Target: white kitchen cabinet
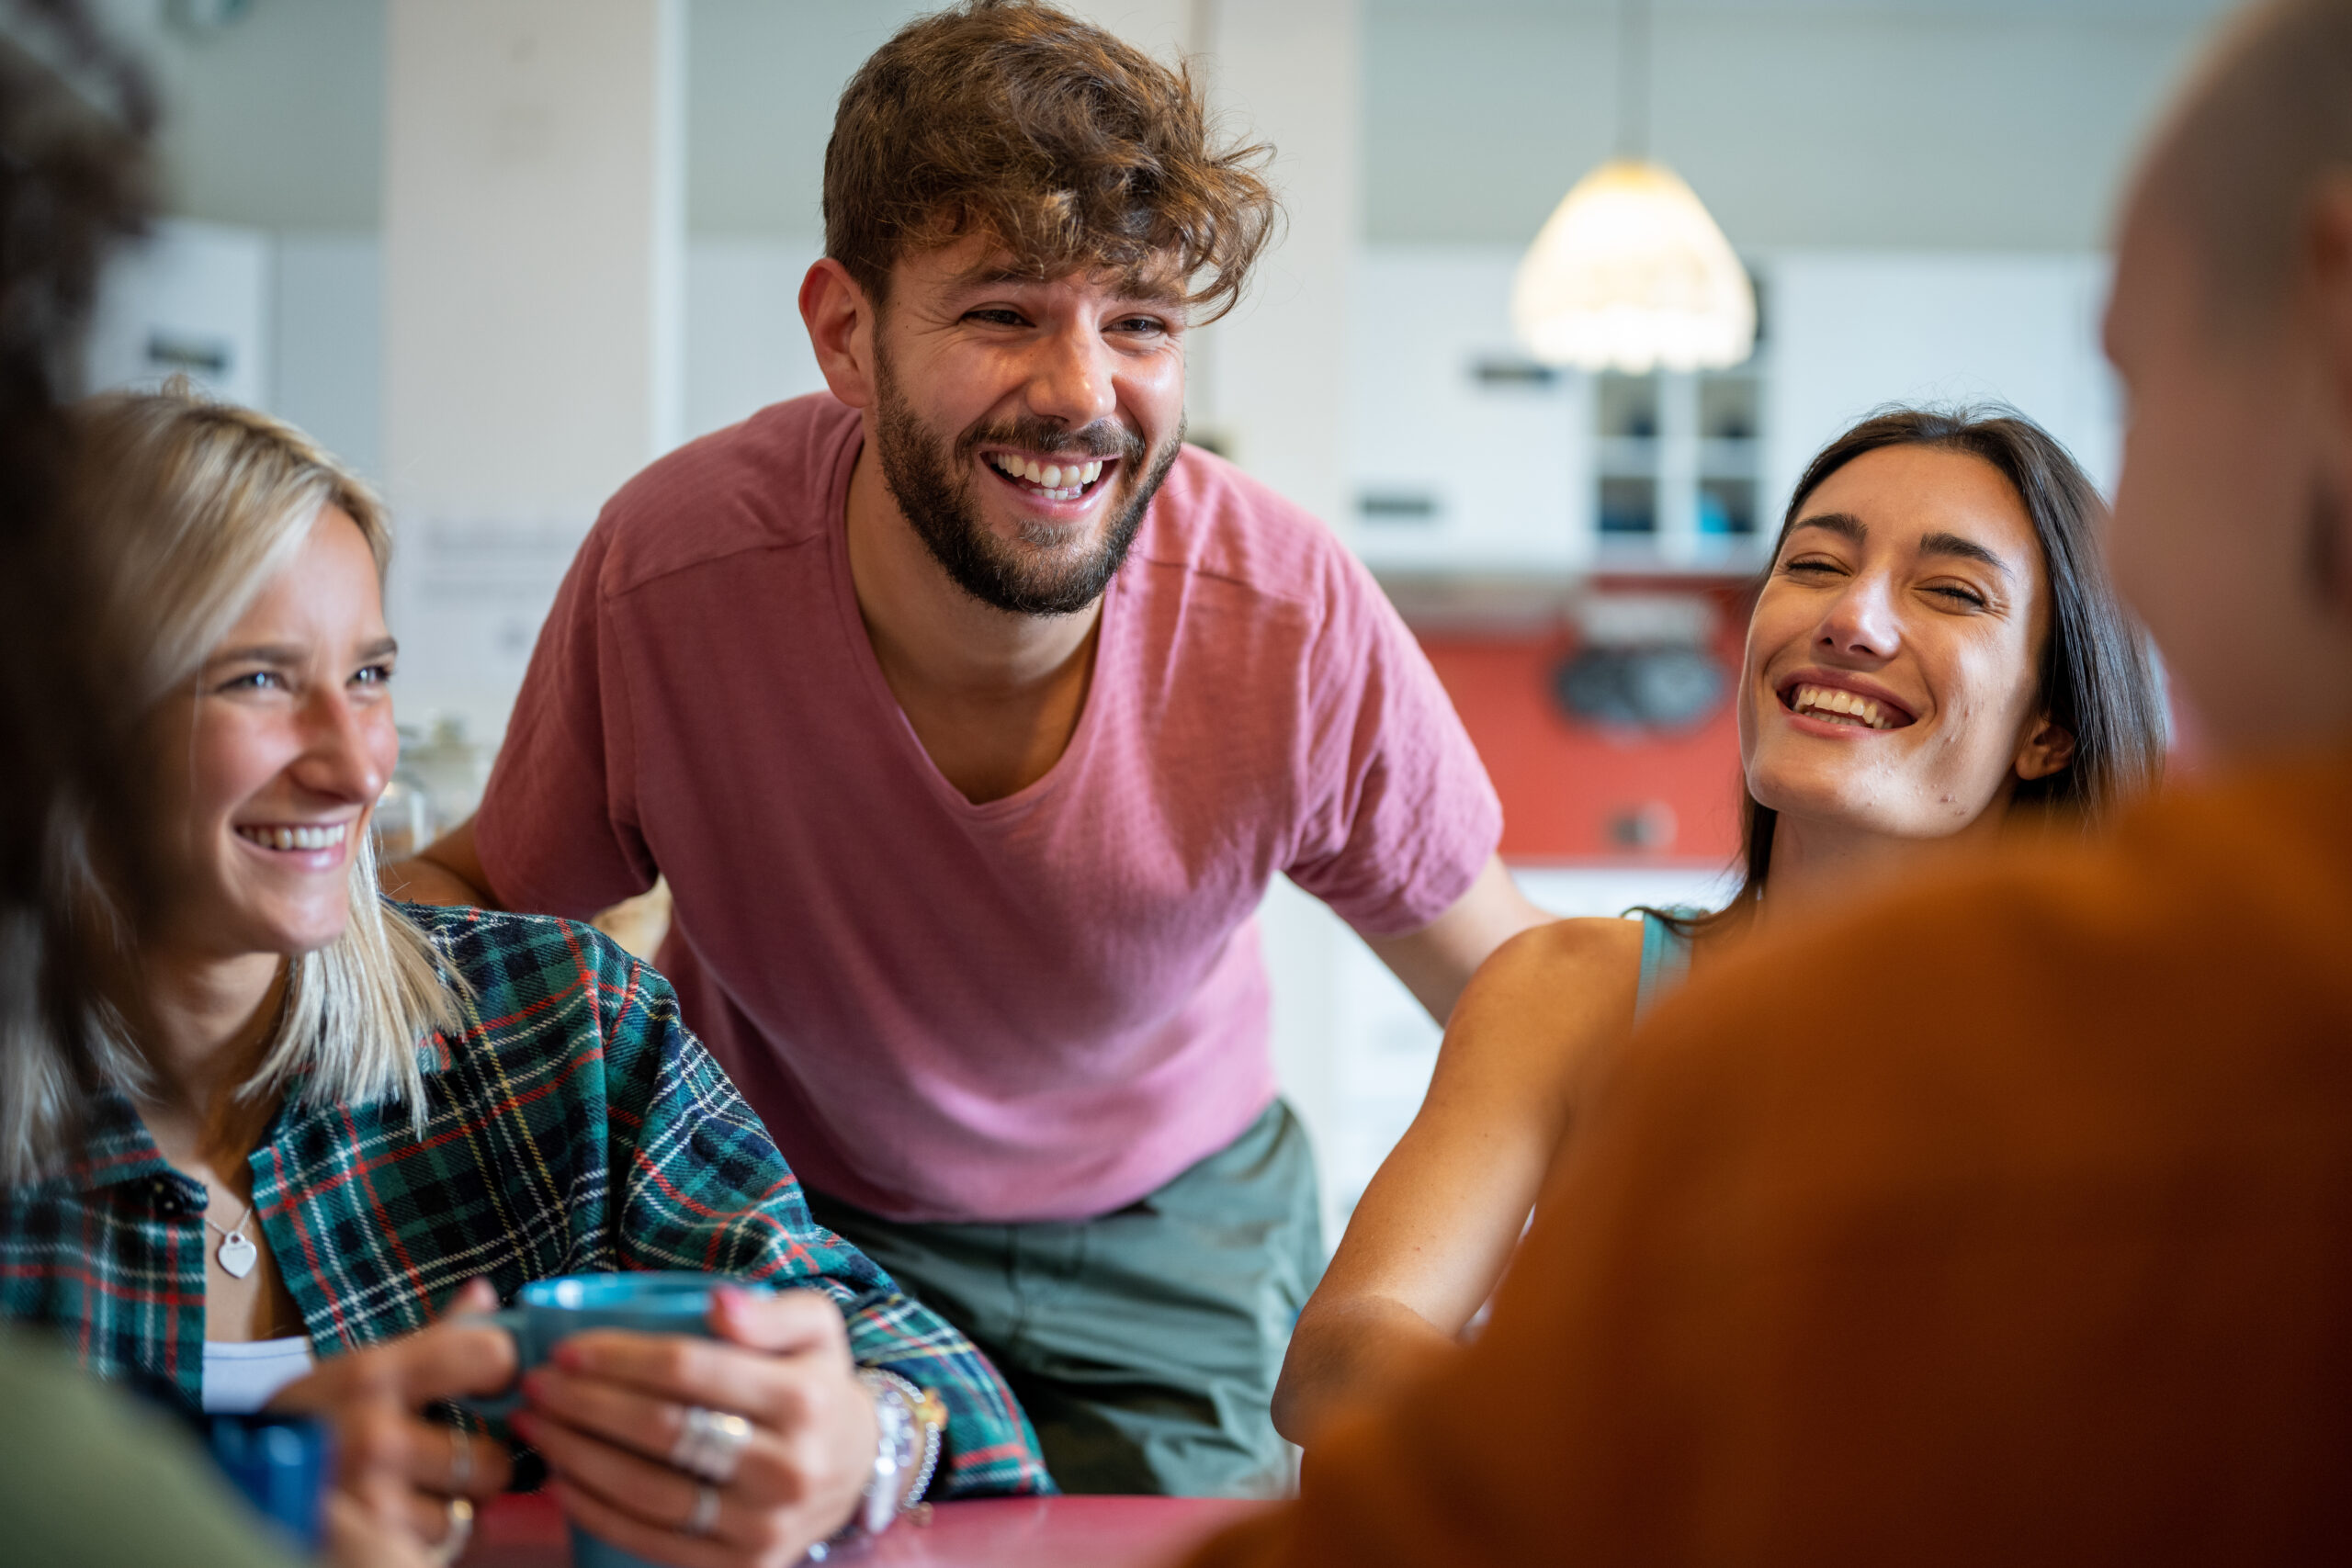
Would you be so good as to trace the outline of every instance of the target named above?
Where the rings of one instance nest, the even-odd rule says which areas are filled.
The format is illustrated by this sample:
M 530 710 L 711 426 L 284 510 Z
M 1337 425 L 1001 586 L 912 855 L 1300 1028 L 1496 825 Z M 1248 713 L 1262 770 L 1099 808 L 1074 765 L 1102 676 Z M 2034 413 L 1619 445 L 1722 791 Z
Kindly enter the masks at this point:
M 91 390 L 154 384 L 182 372 L 218 396 L 251 406 L 267 406 L 270 395 L 273 247 L 270 236 L 259 231 L 180 220 L 156 221 L 151 236 L 115 254 L 104 271 L 85 352 L 85 381 Z
M 1513 343 L 1506 310 L 1517 248 L 1370 246 L 1358 269 L 1353 346 L 1351 540 L 1367 563 L 1391 577 L 1497 576 L 1562 579 L 1588 571 L 1738 573 L 1758 564 L 1797 477 L 1819 447 L 1868 411 L 1894 401 L 2013 405 L 2065 441 L 2101 487 L 2111 485 L 2120 445 L 2120 407 L 2097 340 L 2109 266 L 2099 255 L 1780 251 L 1748 257 L 1763 307 L 1763 332 L 1754 358 L 1724 372 L 1644 377 L 1548 372 L 1530 363 Z
M 1775 515 L 1815 452 L 1864 413 L 1890 401 L 1967 404 L 2007 402 L 2065 442 L 2101 490 L 2110 491 L 2120 465 L 2122 414 L 2114 378 L 2099 349 L 2098 333 L 2110 266 L 2103 255 L 1782 252 L 1769 258 L 1773 333 L 1765 482 Z
M 1593 524 L 1589 473 L 1592 381 L 1582 375 L 1551 373 L 1531 364 L 1513 341 L 1506 310 L 1517 250 L 1449 247 L 1371 247 L 1356 271 L 1351 409 L 1354 516 L 1342 525 L 1363 558 L 1377 570 L 1439 572 L 1567 571 L 1584 564 L 1592 552 Z

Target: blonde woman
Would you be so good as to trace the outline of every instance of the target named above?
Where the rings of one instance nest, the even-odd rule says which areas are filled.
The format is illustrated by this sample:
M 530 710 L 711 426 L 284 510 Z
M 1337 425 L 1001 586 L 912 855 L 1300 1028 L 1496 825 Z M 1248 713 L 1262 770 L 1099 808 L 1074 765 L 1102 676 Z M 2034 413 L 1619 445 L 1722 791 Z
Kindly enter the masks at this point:
M 551 919 L 391 905 L 376 897 L 368 818 L 397 753 L 390 690 L 398 653 L 381 613 L 388 533 L 379 502 L 299 433 L 265 416 L 172 391 L 96 400 L 77 418 L 104 603 L 100 638 L 144 717 L 134 741 L 153 770 L 153 808 L 138 822 L 91 822 L 51 851 L 78 872 L 73 919 L 96 972 L 118 975 L 78 1049 L 31 1035 L 0 1048 L 0 1314 L 55 1325 L 93 1370 L 211 1410 L 275 1404 L 325 1412 L 343 1430 L 346 1490 L 423 1540 L 456 1543 L 474 1500 L 508 1483 L 503 1450 L 423 1418 L 428 1401 L 501 1388 L 514 1372 L 503 1336 L 437 1320 L 538 1278 L 602 1269 L 695 1269 L 808 1288 L 765 1297 L 723 1292 L 711 1341 L 597 1336 L 529 1378 L 515 1429 L 544 1455 L 574 1519 L 615 1545 L 670 1561 L 769 1562 L 918 1499 L 874 1496 L 884 1435 L 921 1438 L 922 1388 L 948 1409 L 934 1495 L 1034 1489 L 1045 1480 L 1025 1420 L 985 1359 L 856 1252 L 811 1223 L 792 1174 L 720 1070 L 680 1023 L 666 983 L 588 929 Z M 136 909 L 114 896 L 108 866 L 147 860 L 166 894 Z M 712 1411 L 741 1416 L 711 1453 Z

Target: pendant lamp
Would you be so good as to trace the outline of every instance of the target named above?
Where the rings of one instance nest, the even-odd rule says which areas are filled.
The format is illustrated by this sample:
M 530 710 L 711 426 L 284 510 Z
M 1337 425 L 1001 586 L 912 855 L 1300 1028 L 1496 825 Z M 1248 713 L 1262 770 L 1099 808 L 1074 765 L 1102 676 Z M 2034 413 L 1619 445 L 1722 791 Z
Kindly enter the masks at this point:
M 1743 362 L 1753 349 L 1757 311 L 1752 284 L 1725 237 L 1690 187 L 1669 169 L 1643 156 L 1647 87 L 1647 0 L 1622 0 L 1619 29 L 1620 152 L 1577 181 L 1545 223 L 1517 271 L 1511 304 L 1513 325 L 1523 344 L 1541 364 L 1635 373 L 1722 367 Z

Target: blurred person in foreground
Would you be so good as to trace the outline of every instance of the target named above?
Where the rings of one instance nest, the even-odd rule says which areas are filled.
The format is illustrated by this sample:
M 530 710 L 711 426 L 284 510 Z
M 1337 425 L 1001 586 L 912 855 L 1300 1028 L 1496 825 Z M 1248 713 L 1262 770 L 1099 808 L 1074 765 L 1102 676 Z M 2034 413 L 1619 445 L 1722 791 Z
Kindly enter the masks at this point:
M 61 386 L 70 386 L 103 254 L 140 228 L 149 209 L 147 139 L 153 113 L 146 79 L 73 0 L 19 0 L 0 6 L 0 731 L 8 737 L 0 779 L 0 1057 L 28 1034 L 75 1023 L 89 979 L 73 945 L 55 941 L 47 851 L 53 823 L 94 801 L 128 803 L 138 791 L 112 747 L 130 716 L 113 702 L 87 637 L 88 605 L 73 515 L 64 504 L 66 431 L 58 405 Z M 184 1430 L 85 1378 L 61 1351 L 28 1335 L 0 1332 L 0 1554 L 52 1568 L 169 1562 L 186 1568 L 290 1568 L 291 1562 Z M 417 1568 L 424 1560 L 382 1534 L 357 1506 L 337 1499 L 328 1510 L 333 1561 L 342 1568 Z
M 1198 1563 L 1667 1562 L 2340 1562 L 2352 1553 L 2352 0 L 2290 0 L 2241 17 L 2162 131 L 2130 197 L 2106 337 L 2133 412 L 2113 536 L 2116 570 L 2233 771 L 2130 812 L 2103 844 L 2038 846 L 1730 955 L 1635 1031 L 1561 1161 L 1483 1337 L 1385 1407 L 1338 1421 L 1306 1463 L 1302 1499 L 1205 1549 Z
M 314 1411 L 338 1432 L 341 1488 L 424 1544 L 447 1544 L 510 1476 L 504 1447 L 424 1417 L 432 1401 L 499 1393 L 515 1375 L 509 1337 L 461 1319 L 534 1280 L 620 1269 L 703 1269 L 778 1287 L 774 1296 L 720 1291 L 710 1337 L 582 1334 L 525 1379 L 514 1429 L 545 1455 L 568 1513 L 604 1540 L 664 1562 L 781 1562 L 860 1520 L 885 1524 L 934 1478 L 942 1497 L 1034 1489 L 1045 1479 L 1012 1398 L 970 1344 L 808 1217 L 791 1173 L 654 976 L 589 929 L 545 917 L 388 905 L 377 891 L 370 815 L 397 756 L 390 687 L 398 657 L 380 606 L 389 525 L 373 495 L 295 430 L 265 415 L 171 389 L 96 397 L 73 410 L 78 509 L 96 595 L 93 630 L 138 714 L 133 758 L 154 782 L 150 810 L 130 822 L 96 815 L 48 846 L 79 931 L 119 958 L 74 1036 L 54 1030 L 9 1042 L 0 1119 L 0 1314 L 59 1329 L 89 1368 L 195 1409 Z M 164 880 L 143 911 L 120 896 L 118 846 L 141 847 Z
M 1423 1108 L 1368 1188 L 1293 1338 L 1273 1406 L 1278 1426 L 1305 1447 L 1343 1404 L 1399 1384 L 1453 1344 L 1503 1273 L 1563 1139 L 1573 1134 L 1580 1081 L 1589 1066 L 1696 969 L 1710 970 L 1749 936 L 1815 919 L 1951 855 L 1983 856 L 2019 839 L 2094 829 L 2155 781 L 2165 748 L 2162 700 L 2136 630 L 2115 600 L 2098 543 L 2107 509 L 2064 446 L 2023 417 L 1890 409 L 1831 441 L 1799 479 L 1749 619 L 1737 698 L 1744 791 L 1742 883 L 1723 908 L 1558 921 L 1516 936 L 1480 969 L 1453 1013 Z
M 1256 912 L 1278 873 L 1329 904 L 1440 1019 L 1493 947 L 1539 919 L 1498 861 L 1499 804 L 1436 675 L 1371 578 L 1321 523 L 1182 436 L 1188 332 L 1236 299 L 1274 221 L 1261 149 L 1222 141 L 1192 78 L 1079 18 L 1023 0 L 974 0 L 906 26 L 861 67 L 841 97 L 824 170 L 826 246 L 798 299 L 829 391 L 776 405 L 658 460 L 611 500 L 580 551 L 540 637 L 478 816 L 386 878 L 400 897 L 586 917 L 666 877 L 676 913 L 658 966 L 808 1186 L 811 1212 L 972 1337 L 1004 1369 L 1066 1490 L 1269 1494 L 1291 1477 L 1267 1408 L 1289 1328 L 1323 1264 L 1313 1163 L 1302 1125 L 1277 1095 Z

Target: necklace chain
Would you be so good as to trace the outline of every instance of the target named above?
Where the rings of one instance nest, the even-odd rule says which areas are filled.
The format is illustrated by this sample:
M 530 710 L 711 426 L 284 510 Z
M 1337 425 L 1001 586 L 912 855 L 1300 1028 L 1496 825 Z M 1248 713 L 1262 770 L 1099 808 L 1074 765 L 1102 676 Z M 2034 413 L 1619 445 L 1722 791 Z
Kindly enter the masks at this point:
M 240 1217 L 232 1226 L 225 1229 L 211 1220 L 209 1211 L 203 1215 L 205 1224 L 220 1234 L 221 1238 L 214 1250 L 214 1258 L 229 1275 L 241 1280 L 250 1274 L 258 1258 L 258 1249 L 254 1242 L 243 1233 L 243 1227 L 254 1212 L 254 1204 L 249 1201 Z

